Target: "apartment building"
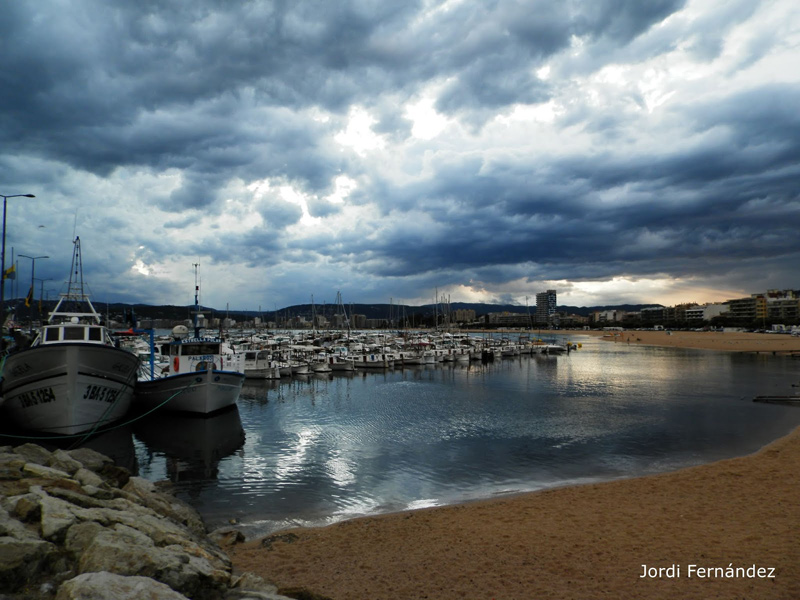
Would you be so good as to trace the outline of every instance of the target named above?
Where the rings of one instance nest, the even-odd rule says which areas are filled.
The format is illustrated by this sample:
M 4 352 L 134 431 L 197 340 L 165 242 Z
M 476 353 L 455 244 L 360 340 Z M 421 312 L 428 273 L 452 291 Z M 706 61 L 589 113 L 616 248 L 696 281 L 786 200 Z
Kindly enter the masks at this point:
M 557 313 L 557 294 L 556 290 L 547 290 L 546 292 L 536 293 L 536 322 L 542 324 L 547 324 L 553 321 Z

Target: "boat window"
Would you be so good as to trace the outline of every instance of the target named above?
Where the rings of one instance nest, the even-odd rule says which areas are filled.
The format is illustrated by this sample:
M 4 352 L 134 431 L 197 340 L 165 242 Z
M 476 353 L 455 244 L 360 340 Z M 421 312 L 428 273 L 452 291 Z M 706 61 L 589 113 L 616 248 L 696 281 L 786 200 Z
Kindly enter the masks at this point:
M 246 352 L 245 355 L 245 359 L 248 360 L 255 360 L 257 357 L 257 353 L 255 352 Z
M 89 340 L 94 341 L 102 341 L 102 332 L 101 328 L 95 327 L 90 327 L 89 330 Z
M 85 327 L 63 327 L 64 332 L 63 339 L 66 340 L 84 340 L 84 335 Z
M 59 334 L 60 328 L 56 327 L 47 327 L 45 333 L 45 341 L 49 342 L 58 341 L 59 339 Z
M 185 356 L 188 355 L 211 355 L 220 353 L 220 344 L 216 343 L 189 343 L 185 344 L 182 344 L 182 349 L 181 354 Z

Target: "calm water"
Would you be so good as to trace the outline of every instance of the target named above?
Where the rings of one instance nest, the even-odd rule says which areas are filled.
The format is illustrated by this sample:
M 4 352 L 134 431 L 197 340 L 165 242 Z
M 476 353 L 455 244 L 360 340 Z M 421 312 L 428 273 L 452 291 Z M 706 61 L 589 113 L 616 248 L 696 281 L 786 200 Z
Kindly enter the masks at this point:
M 325 524 L 354 516 L 443 504 L 562 485 L 658 472 L 751 452 L 800 425 L 800 409 L 753 403 L 755 394 L 792 394 L 791 384 L 800 382 L 800 361 L 768 355 L 744 355 L 615 344 L 586 337 L 569 336 L 584 348 L 559 357 L 537 356 L 498 360 L 488 365 L 421 367 L 351 375 L 314 376 L 288 382 L 247 382 L 237 409 L 208 419 L 161 414 L 132 428 L 131 449 L 140 475 L 152 480 L 172 479 L 180 496 L 198 509 L 212 528 L 238 518 L 249 537 L 290 526 Z

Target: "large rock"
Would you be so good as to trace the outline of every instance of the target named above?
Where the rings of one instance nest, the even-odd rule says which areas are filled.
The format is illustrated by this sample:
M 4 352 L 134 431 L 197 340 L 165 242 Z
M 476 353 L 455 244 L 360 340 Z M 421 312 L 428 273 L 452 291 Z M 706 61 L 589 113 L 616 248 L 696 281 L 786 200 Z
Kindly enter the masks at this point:
M 114 464 L 113 460 L 106 456 L 96 451 L 89 448 L 79 448 L 68 451 L 67 454 L 73 459 L 78 461 L 87 469 L 91 471 L 98 472 L 102 471 L 104 466 Z
M 51 459 L 49 466 L 59 469 L 73 475 L 80 469 L 83 468 L 83 464 L 74 458 L 68 453 L 60 448 L 52 452 Z
M 194 509 L 173 496 L 159 492 L 153 483 L 139 477 L 131 477 L 121 490 L 132 495 L 133 499 L 161 514 L 188 527 L 195 533 L 199 535 L 205 534 L 205 527 L 202 520 Z
M 121 575 L 132 575 L 150 577 L 167 584 L 174 589 L 194 598 L 210 597 L 221 592 L 230 583 L 230 572 L 225 569 L 225 565 L 215 564 L 200 552 L 191 553 L 181 544 L 158 547 L 150 537 L 131 527 L 118 524 L 113 529 L 106 528 L 98 533 L 80 557 L 78 564 L 79 572 L 112 571 Z
M 100 476 L 86 468 L 81 467 L 74 473 L 73 477 L 84 487 L 91 486 L 94 488 L 99 488 L 103 485 L 104 481 Z
M 188 597 L 194 600 L 265 600 L 282 599 L 273 586 L 253 577 L 238 577 L 233 584 L 231 560 L 207 533 L 201 518 L 194 509 L 157 485 L 131 474 L 103 455 L 88 449 L 50 452 L 33 444 L 14 447 L 0 447 L 0 598 L 38 598 L 53 594 L 58 587 L 58 600 L 96 600 L 137 598 L 175 600 Z M 233 529 L 217 531 L 216 539 L 226 545 L 241 542 L 241 534 Z
M 38 445 L 30 443 L 26 443 L 18 446 L 13 449 L 15 454 L 24 458 L 28 463 L 32 463 L 44 466 L 49 466 L 52 459 L 52 453 L 44 448 Z
M 186 596 L 175 591 L 166 585 L 146 577 L 132 576 L 124 576 L 109 572 L 93 572 L 79 575 L 63 583 L 59 589 L 55 600 L 187 600 Z
M 74 505 L 69 502 L 53 497 L 49 495 L 36 485 L 31 490 L 40 497 L 41 517 L 41 529 L 42 537 L 47 540 L 57 542 L 62 541 L 68 528 L 77 522 L 78 518 L 75 513 Z
M 7 505 L 11 508 L 11 512 L 7 510 L 5 506 L 0 505 L 0 537 L 7 537 L 19 540 L 39 540 L 37 530 L 24 524 L 13 515 L 14 508 L 16 505 L 10 498 Z
M 40 574 L 48 571 L 50 567 L 50 561 L 58 555 L 58 549 L 54 544 L 41 540 L 24 540 L 8 537 L 0 537 L 0 590 L 14 591 L 18 590 Z
M 12 453 L 4 452 L 0 454 L 0 480 L 5 480 L 20 479 L 26 476 L 23 469 L 27 462 L 25 458 L 19 455 Z

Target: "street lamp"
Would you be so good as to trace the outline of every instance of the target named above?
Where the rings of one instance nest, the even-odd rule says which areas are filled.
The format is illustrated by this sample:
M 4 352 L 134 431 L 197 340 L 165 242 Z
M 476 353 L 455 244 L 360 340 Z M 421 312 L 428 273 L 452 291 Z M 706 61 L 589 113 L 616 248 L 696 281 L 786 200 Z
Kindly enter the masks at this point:
M 4 298 L 5 280 L 6 276 L 5 269 L 5 248 L 6 226 L 6 221 L 7 199 L 10 198 L 20 197 L 35 198 L 34 194 L 27 194 L 5 195 L 0 194 L 3 199 L 3 211 L 2 234 L 2 248 L 0 251 L 0 266 L 2 269 L 2 273 L 0 273 L 0 333 L 2 333 L 2 327 L 5 323 L 5 315 Z

